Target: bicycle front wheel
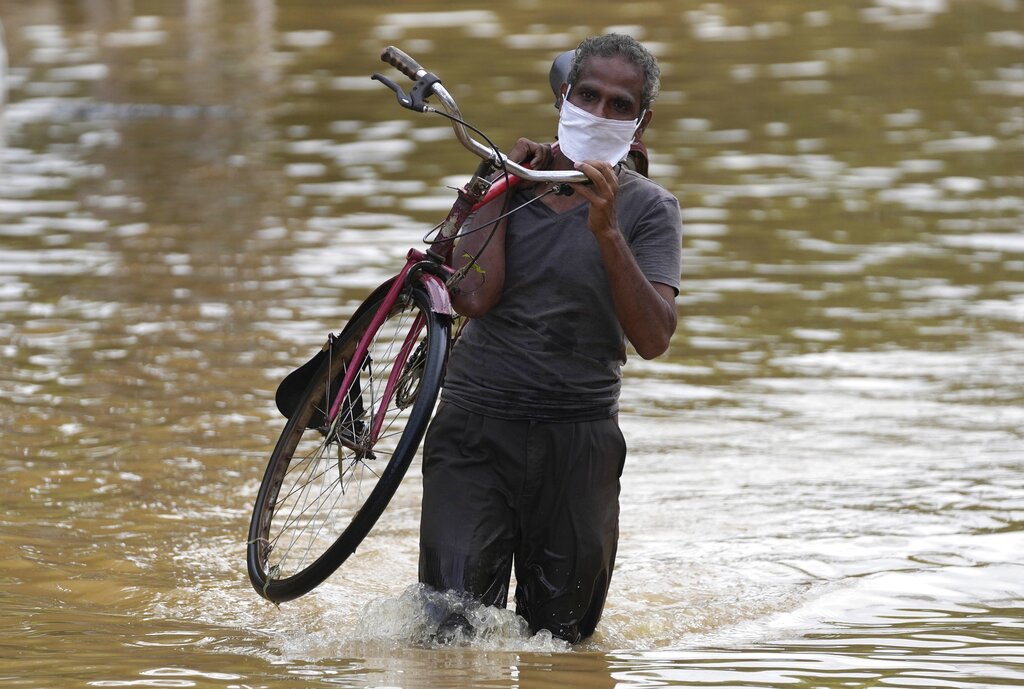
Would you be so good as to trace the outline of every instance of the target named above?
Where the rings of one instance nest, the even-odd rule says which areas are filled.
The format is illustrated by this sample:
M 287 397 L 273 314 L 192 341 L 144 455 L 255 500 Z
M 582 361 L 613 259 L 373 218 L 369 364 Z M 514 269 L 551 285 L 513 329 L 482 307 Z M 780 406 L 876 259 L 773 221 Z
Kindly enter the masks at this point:
M 354 551 L 382 514 L 415 455 L 433 411 L 442 380 L 450 336 L 450 318 L 432 311 L 427 292 L 414 282 L 387 313 L 379 327 L 374 328 L 375 318 L 384 307 L 384 293 L 373 295 L 336 339 L 332 336 L 318 371 L 313 375 L 271 455 L 254 508 L 249 530 L 247 563 L 250 580 L 259 594 L 274 602 L 288 601 L 311 591 L 339 567 Z M 356 357 L 358 345 L 368 335 L 370 344 L 364 356 Z M 341 389 L 347 372 L 354 369 L 350 384 Z

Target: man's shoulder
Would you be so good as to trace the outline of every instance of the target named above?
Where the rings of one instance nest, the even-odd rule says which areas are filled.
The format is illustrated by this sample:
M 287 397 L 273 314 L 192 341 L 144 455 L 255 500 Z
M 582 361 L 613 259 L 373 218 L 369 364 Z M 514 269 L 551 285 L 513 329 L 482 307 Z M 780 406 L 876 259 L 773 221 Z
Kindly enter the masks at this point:
M 658 225 L 670 225 L 674 227 L 681 225 L 680 205 L 677 197 L 659 184 L 632 170 L 626 169 L 619 172 L 619 197 L 621 201 L 620 221 L 624 228 L 649 220 Z
M 620 193 L 625 192 L 647 203 L 655 203 L 659 201 L 673 201 L 678 204 L 677 198 L 669 191 L 653 180 L 631 169 L 621 166 L 619 173 Z

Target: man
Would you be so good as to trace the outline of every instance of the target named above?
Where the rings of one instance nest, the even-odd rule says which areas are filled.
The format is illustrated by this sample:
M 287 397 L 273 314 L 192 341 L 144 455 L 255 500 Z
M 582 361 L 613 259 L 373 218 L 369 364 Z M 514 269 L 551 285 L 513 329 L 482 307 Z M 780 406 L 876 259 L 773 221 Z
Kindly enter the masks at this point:
M 619 480 L 627 450 L 616 420 L 626 339 L 644 359 L 663 354 L 676 327 L 675 296 L 679 288 L 681 229 L 678 201 L 659 186 L 619 164 L 651 119 L 661 73 L 653 57 L 631 37 L 612 34 L 585 40 L 577 49 L 567 83 L 562 84 L 557 149 L 521 138 L 508 156 L 538 167 L 581 170 L 590 183 L 573 185 L 573 195 L 555 195 L 538 186 L 517 189 L 510 208 L 535 198 L 535 202 L 488 228 L 507 205 L 498 199 L 480 210 L 471 225 L 482 230 L 465 235 L 454 250 L 459 262 L 473 264 L 454 299 L 455 309 L 471 318 L 451 355 L 440 406 L 425 440 L 419 580 L 438 590 L 458 590 L 487 605 L 506 605 L 511 570 L 515 566 L 517 611 L 535 632 L 543 628 L 574 644 L 592 634 L 601 616 L 612 572 L 617 544 Z

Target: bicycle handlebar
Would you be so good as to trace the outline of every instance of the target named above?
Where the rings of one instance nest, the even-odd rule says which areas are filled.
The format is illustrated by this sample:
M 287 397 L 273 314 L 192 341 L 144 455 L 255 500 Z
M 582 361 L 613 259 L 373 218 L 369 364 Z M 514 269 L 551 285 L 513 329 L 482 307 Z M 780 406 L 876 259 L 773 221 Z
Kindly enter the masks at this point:
M 421 72 L 425 73 L 425 71 L 416 61 L 403 51 L 393 46 L 389 46 L 381 53 L 381 60 L 393 66 L 409 78 L 414 81 L 422 76 Z
M 394 46 L 388 46 L 381 54 L 382 61 L 393 66 L 416 83 L 412 90 L 411 97 L 406 97 L 398 86 L 378 74 L 372 76 L 396 92 L 400 104 L 407 108 L 427 112 L 439 112 L 422 102 L 431 95 L 435 95 L 450 118 L 456 137 L 463 146 L 482 159 L 488 161 L 498 169 L 503 169 L 527 181 L 543 183 L 586 183 L 590 181 L 584 173 L 574 170 L 534 170 L 513 161 L 500 151 L 474 139 L 462 121 L 462 114 L 455 100 L 436 76 L 423 68 L 410 56 Z

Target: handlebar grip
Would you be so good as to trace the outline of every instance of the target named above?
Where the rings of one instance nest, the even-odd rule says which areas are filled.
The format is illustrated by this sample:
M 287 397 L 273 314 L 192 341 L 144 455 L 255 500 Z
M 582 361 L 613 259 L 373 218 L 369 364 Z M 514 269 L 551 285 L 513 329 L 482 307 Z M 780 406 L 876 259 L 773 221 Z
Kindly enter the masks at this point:
M 424 70 L 416 61 L 403 51 L 393 46 L 388 46 L 381 54 L 382 61 L 391 65 L 413 80 L 417 79 L 417 73 Z

